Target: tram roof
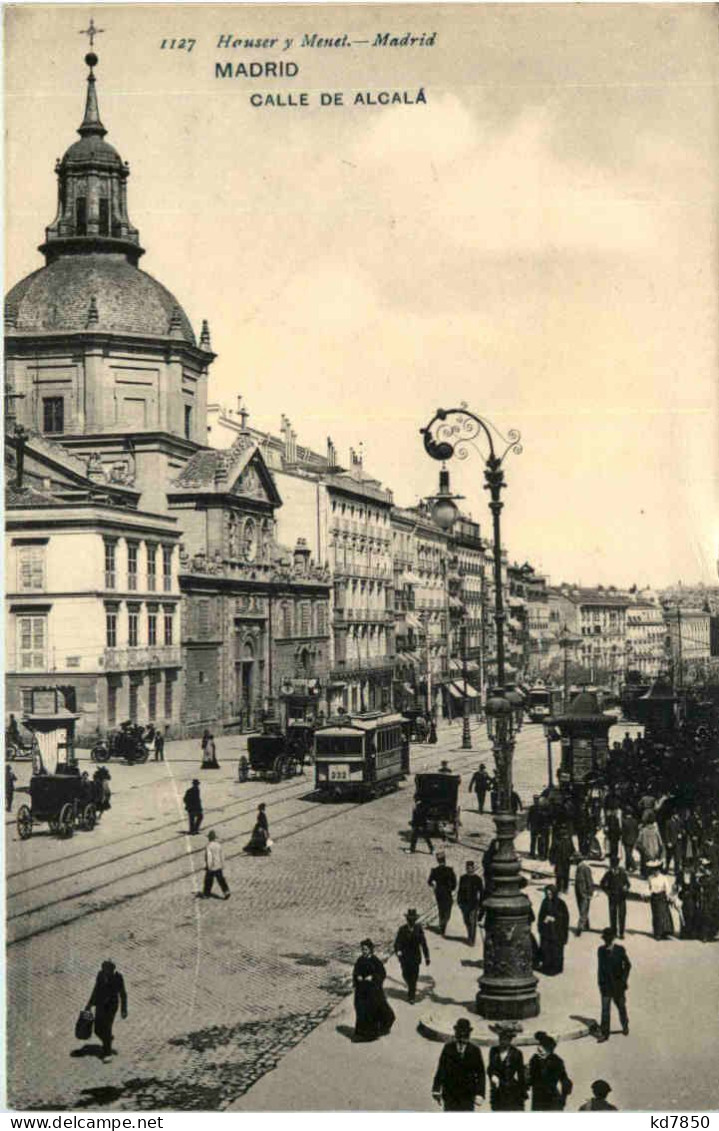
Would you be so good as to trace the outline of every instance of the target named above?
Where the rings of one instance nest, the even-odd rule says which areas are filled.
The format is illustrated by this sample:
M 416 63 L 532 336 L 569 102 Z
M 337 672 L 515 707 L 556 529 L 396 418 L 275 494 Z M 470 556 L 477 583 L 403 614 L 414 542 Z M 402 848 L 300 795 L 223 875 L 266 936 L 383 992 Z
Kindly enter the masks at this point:
M 408 720 L 400 713 L 382 715 L 360 716 L 350 716 L 346 723 L 339 724 L 335 723 L 317 729 L 314 733 L 323 735 L 338 736 L 345 734 L 349 731 L 356 731 L 365 732 L 383 726 L 406 723 Z

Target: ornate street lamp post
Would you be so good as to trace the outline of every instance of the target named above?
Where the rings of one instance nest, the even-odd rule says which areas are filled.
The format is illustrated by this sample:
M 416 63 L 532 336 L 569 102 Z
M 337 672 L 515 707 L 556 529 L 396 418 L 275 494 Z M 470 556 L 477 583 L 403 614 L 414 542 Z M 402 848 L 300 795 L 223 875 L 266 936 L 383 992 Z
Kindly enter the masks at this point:
M 486 704 L 487 726 L 495 760 L 498 801 L 494 817 L 498 847 L 492 865 L 492 893 L 486 902 L 486 936 L 483 971 L 476 999 L 478 1012 L 485 1018 L 514 1020 L 536 1016 L 540 1012 L 537 979 L 533 976 L 530 925 L 531 906 L 522 889 L 525 885 L 515 848 L 516 818 L 511 808 L 514 738 L 520 714 L 516 700 L 512 702 L 505 691 L 504 638 L 504 612 L 502 595 L 500 514 L 502 509 L 501 492 L 505 484 L 502 464 L 509 451 L 521 453 L 520 434 L 513 429 L 505 439 L 492 425 L 463 407 L 438 411 L 425 429 L 421 429 L 427 453 L 434 459 L 445 461 L 453 457 L 465 459 L 477 439 L 484 435 L 489 447 L 489 455 L 484 458 L 485 489 L 489 490 L 493 525 L 496 643 L 498 687 L 488 698 Z M 440 503 L 433 517 L 448 530 L 458 511 L 450 499 L 448 473 L 444 472 L 444 494 L 440 483 Z M 494 445 L 495 435 L 503 441 L 504 451 L 498 456 Z

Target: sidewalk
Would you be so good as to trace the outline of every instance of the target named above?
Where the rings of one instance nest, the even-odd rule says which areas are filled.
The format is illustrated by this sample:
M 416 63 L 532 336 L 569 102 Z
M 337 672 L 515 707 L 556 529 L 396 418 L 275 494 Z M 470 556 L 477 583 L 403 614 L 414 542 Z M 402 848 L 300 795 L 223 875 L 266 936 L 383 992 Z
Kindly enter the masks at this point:
M 658 943 L 650 935 L 650 913 L 642 898 L 628 907 L 626 948 L 633 965 L 628 996 L 631 1034 L 623 1037 L 613 1011 L 611 1041 L 600 1045 L 587 1035 L 590 1023 L 599 1021 L 599 997 L 596 981 L 596 951 L 601 942 L 600 931 L 608 922 L 606 898 L 597 892 L 592 903 L 592 930 L 577 939 L 572 931 L 565 953 L 565 974 L 551 979 L 540 975 L 541 1016 L 524 1022 L 521 1044 L 531 1042 L 535 1031 L 544 1028 L 560 1040 L 557 1051 L 564 1059 L 575 1087 L 566 1110 L 576 1110 L 590 1095 L 590 1082 L 600 1076 L 613 1084 L 612 1100 L 620 1110 L 699 1110 L 716 1107 L 715 1056 L 716 1017 L 719 1000 L 719 953 L 714 945 L 674 940 Z M 386 991 L 397 1018 L 391 1035 L 371 1044 L 352 1044 L 354 1014 L 352 994 L 347 996 L 318 1027 L 229 1108 L 238 1111 L 437 1111 L 430 1088 L 442 1044 L 421 1034 L 432 1031 L 426 1020 L 440 1013 L 450 1020 L 469 1016 L 477 1043 L 485 1044 L 484 1022 L 473 1011 L 482 954 L 481 941 L 471 950 L 465 940 L 461 916 L 455 906 L 446 939 L 437 935 L 430 925 L 427 934 L 431 955 L 431 967 L 422 967 L 417 1005 L 409 1006 L 397 959 L 388 957 Z M 528 877 L 527 891 L 536 913 L 542 895 L 544 869 L 529 863 L 543 878 Z M 576 924 L 576 906 L 572 892 L 566 898 L 572 924 Z M 531 1044 L 523 1049 L 526 1063 L 534 1051 Z

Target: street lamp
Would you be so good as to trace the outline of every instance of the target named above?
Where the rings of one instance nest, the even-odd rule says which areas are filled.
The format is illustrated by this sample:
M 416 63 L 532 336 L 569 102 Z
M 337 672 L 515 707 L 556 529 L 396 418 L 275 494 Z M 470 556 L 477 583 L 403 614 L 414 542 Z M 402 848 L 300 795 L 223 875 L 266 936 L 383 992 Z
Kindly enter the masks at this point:
M 498 847 L 491 866 L 492 893 L 486 902 L 486 936 L 483 971 L 476 999 L 478 1012 L 485 1018 L 515 1020 L 537 1016 L 539 1012 L 537 980 L 533 973 L 530 924 L 531 906 L 522 889 L 525 885 L 515 848 L 516 818 L 512 810 L 512 762 L 518 714 L 505 690 L 504 637 L 504 614 L 502 591 L 500 514 L 502 509 L 501 492 L 505 482 L 502 464 L 509 451 L 521 453 L 520 434 L 513 429 L 505 439 L 494 427 L 462 405 L 458 408 L 438 411 L 422 432 L 426 452 L 436 460 L 445 461 L 455 456 L 466 459 L 475 440 L 483 436 L 489 446 L 489 455 L 483 455 L 485 487 L 490 493 L 490 508 L 493 520 L 493 539 L 497 673 L 498 687 L 489 697 L 486 704 L 487 727 L 496 764 L 497 808 L 494 817 Z M 449 494 L 449 478 L 447 472 L 444 486 L 440 475 L 441 517 L 449 522 L 452 498 Z M 504 448 L 500 456 L 496 454 L 494 436 L 501 438 Z

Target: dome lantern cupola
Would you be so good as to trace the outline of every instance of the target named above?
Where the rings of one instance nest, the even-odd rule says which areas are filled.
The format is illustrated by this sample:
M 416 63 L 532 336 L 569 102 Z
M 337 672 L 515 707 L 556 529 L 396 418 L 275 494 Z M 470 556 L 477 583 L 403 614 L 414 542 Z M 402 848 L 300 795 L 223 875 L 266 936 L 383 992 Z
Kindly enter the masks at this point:
M 98 62 L 98 56 L 91 51 L 84 57 L 89 69 L 84 117 L 78 131 L 81 139 L 70 146 L 55 168 L 58 181 L 58 204 L 56 218 L 46 229 L 46 240 L 39 250 L 44 254 L 48 265 L 62 256 L 101 252 L 120 253 L 134 266 L 145 251 L 140 245 L 138 231 L 130 223 L 127 208 L 127 185 L 129 166 L 104 138 L 107 132 L 100 118 L 94 70 Z

